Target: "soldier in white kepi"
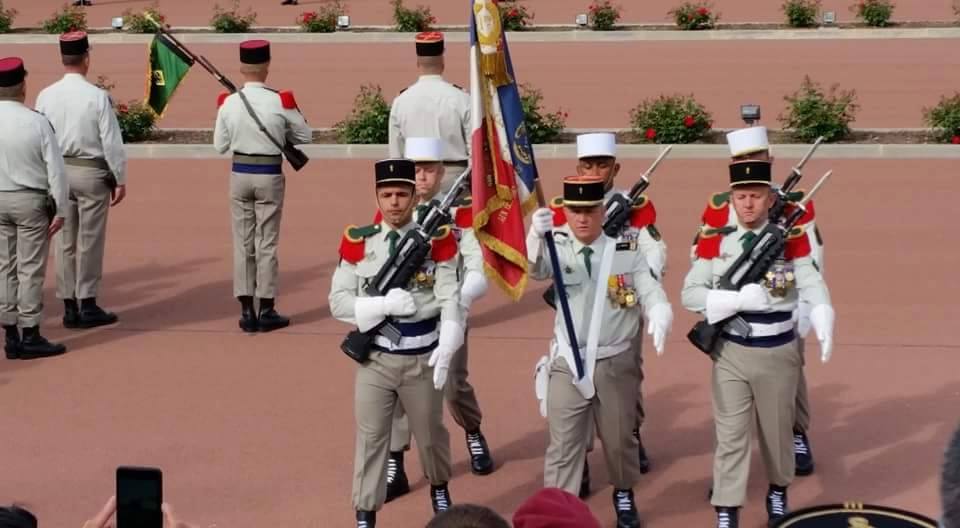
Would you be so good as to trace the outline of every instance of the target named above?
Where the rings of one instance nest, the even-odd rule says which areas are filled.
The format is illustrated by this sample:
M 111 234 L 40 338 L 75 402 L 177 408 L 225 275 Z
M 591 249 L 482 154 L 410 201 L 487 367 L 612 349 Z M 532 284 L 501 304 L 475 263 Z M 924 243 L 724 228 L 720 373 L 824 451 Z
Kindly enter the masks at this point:
M 15 57 L 0 58 L 0 133 L 0 321 L 5 333 L 5 351 L 7 359 L 30 359 L 57 355 L 66 352 L 64 345 L 50 342 L 40 334 L 43 306 L 43 292 L 49 239 L 62 228 L 67 208 L 67 192 L 62 155 L 52 126 L 43 115 L 25 106 L 27 73 L 22 59 Z
M 464 429 L 471 462 L 471 471 L 478 475 L 486 475 L 494 472 L 494 463 L 485 438 L 480 429 L 482 414 L 475 390 L 468 380 L 468 341 L 469 329 L 467 328 L 464 343 L 453 357 L 444 394 L 448 409 L 455 422 Z M 453 229 L 460 251 L 458 272 L 462 279 L 460 290 L 460 306 L 468 313 L 473 302 L 486 292 L 488 285 L 483 269 L 484 263 L 481 249 L 472 228 L 472 200 L 467 196 L 459 201 L 450 211 L 451 217 L 455 220 Z M 427 204 L 438 195 L 439 187 L 445 171 L 443 164 L 443 144 L 439 138 L 410 137 L 405 141 L 405 158 L 413 160 L 416 165 L 416 194 L 420 204 L 414 217 L 418 221 Z M 391 440 L 390 458 L 387 474 L 387 502 L 408 492 L 409 485 L 404 466 L 404 451 L 409 449 L 410 433 L 407 419 L 403 412 L 402 405 L 398 405 L 398 412 L 394 422 Z
M 120 203 L 126 195 L 127 163 L 120 127 L 109 94 L 85 79 L 91 63 L 87 33 L 69 32 L 60 36 L 60 55 L 66 73 L 63 78 L 41 91 L 37 97 L 36 109 L 48 118 L 56 131 L 64 161 L 70 196 L 64 227 L 55 241 L 57 261 L 57 294 L 64 302 L 63 326 L 67 328 L 89 328 L 111 324 L 119 320 L 116 315 L 101 308 L 97 303 L 102 275 L 108 215 L 110 208 Z
M 644 315 L 657 352 L 661 353 L 674 316 L 662 287 L 652 274 L 637 245 L 603 233 L 605 181 L 599 178 L 576 176 L 564 179 L 563 203 L 567 221 L 563 227 L 554 227 L 553 212 L 544 207 L 534 212 L 526 242 L 532 278 L 543 281 L 554 276 L 544 246 L 544 237 L 553 236 L 568 302 L 585 376 L 578 380 L 575 360 L 562 310 L 557 311 L 549 353 L 537 364 L 536 391 L 549 426 L 550 438 L 545 458 L 544 486 L 560 488 L 576 494 L 581 485 L 588 441 L 592 438 L 588 423 L 593 420 L 603 446 L 613 493 L 618 528 L 635 528 L 641 525 L 632 490 L 640 476 L 637 438 L 633 433 L 637 420 L 637 395 L 639 388 L 639 367 L 634 349 Z
M 246 81 L 241 91 L 277 145 L 258 126 L 238 94 L 221 93 L 218 102 L 219 108 L 214 135 L 214 146 L 218 152 L 232 151 L 232 167 L 230 187 L 234 258 L 233 291 L 241 306 L 240 328 L 245 332 L 270 331 L 289 326 L 289 319 L 278 313 L 275 307 L 279 275 L 278 252 L 281 220 L 285 194 L 285 177 L 282 171 L 283 158 L 278 144 L 283 144 L 285 139 L 294 144 L 310 143 L 313 133 L 298 108 L 293 92 L 272 90 L 264 84 L 268 75 L 271 56 L 269 41 L 251 40 L 240 44 L 241 72 Z M 254 297 L 259 298 L 259 311 L 254 310 Z
M 417 82 L 402 91 L 393 101 L 389 119 L 389 151 L 391 157 L 403 157 L 406 139 L 412 137 L 436 137 L 444 141 L 443 161 L 447 171 L 440 187 L 441 194 L 449 191 L 455 179 L 467 166 L 470 158 L 471 120 L 471 103 L 469 95 L 461 88 L 444 79 L 444 38 L 441 32 L 424 32 L 416 35 L 415 42 L 419 77 Z

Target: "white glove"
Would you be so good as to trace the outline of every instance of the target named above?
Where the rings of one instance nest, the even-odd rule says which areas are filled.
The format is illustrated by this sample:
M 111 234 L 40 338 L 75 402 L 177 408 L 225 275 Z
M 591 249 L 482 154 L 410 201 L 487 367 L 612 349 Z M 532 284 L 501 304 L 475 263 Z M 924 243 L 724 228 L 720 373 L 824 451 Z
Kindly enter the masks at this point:
M 453 356 L 456 352 L 463 345 L 464 339 L 464 330 L 462 326 L 455 321 L 449 320 L 443 320 L 441 324 L 438 344 L 428 360 L 428 366 L 433 367 L 434 371 L 433 377 L 435 389 L 442 390 L 446 382 L 449 366 Z
M 659 281 L 661 278 L 662 280 L 665 262 L 665 256 L 662 252 L 656 251 L 646 253 L 645 258 L 648 266 Z
M 549 381 L 550 357 L 545 355 L 540 358 L 535 368 L 535 394 L 538 400 L 540 413 L 542 417 L 547 418 L 547 401 Z
M 484 295 L 488 288 L 488 283 L 485 276 L 482 272 L 470 271 L 466 273 L 460 292 L 460 304 L 464 309 L 468 309 L 476 299 Z
M 706 301 L 706 315 L 708 323 L 713 324 L 728 318 L 742 311 L 749 311 L 762 312 L 770 309 L 770 299 L 765 289 L 758 284 L 748 284 L 739 291 L 709 290 Z
M 664 346 L 666 337 L 672 327 L 673 315 L 670 303 L 659 303 L 651 308 L 647 316 L 648 323 L 647 330 L 647 334 L 652 336 L 654 346 L 657 351 L 657 355 L 660 356 L 664 353 Z
M 756 283 L 745 285 L 738 293 L 738 311 L 755 312 L 761 312 L 771 310 L 771 300 L 765 288 Z
M 417 312 L 417 306 L 411 294 L 406 290 L 395 288 L 389 291 L 386 296 L 370 297 L 356 297 L 354 313 L 358 328 L 362 333 L 378 325 L 386 316 L 410 316 Z
M 835 312 L 831 305 L 827 304 L 821 304 L 816 306 L 811 310 L 809 318 L 812 326 L 815 331 L 821 347 L 821 361 L 824 363 L 828 362 L 832 354 L 833 338 L 833 333 L 835 318 Z
M 553 228 L 553 212 L 547 208 L 539 208 L 531 215 L 531 228 L 540 238 L 544 237 L 546 233 L 550 232 Z

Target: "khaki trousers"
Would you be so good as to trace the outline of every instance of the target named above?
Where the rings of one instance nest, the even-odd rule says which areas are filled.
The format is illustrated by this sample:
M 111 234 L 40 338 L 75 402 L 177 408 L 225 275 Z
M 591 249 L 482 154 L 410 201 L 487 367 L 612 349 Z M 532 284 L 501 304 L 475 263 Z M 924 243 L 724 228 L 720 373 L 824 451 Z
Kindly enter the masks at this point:
M 65 169 L 69 190 L 69 200 L 62 230 L 57 234 L 56 249 L 57 277 L 57 297 L 61 299 L 84 299 L 97 297 L 102 275 L 108 213 L 110 208 L 111 192 L 110 181 L 113 177 L 108 170 L 87 166 L 79 166 L 66 163 Z
M 645 417 L 645 412 L 643 406 L 642 383 L 644 379 L 643 367 L 642 346 L 643 340 L 642 333 L 634 338 L 632 345 L 632 349 L 636 356 L 638 380 L 638 388 L 636 400 L 637 419 L 636 428 L 638 429 L 643 425 Z M 594 449 L 594 443 L 595 429 L 592 420 L 589 424 L 587 452 L 592 452 Z M 643 328 L 643 323 L 641 319 L 641 328 Z
M 0 324 L 5 325 L 19 325 L 23 327 L 33 327 L 41 324 L 43 305 L 43 285 L 45 277 L 48 249 L 47 231 L 50 224 L 46 211 L 46 193 L 30 191 L 0 192 Z
M 801 367 L 799 375 L 796 405 L 796 416 L 794 428 L 805 432 L 809 430 L 811 409 L 808 397 L 808 389 L 804 371 L 805 361 L 805 339 L 797 339 L 801 361 Z
M 278 286 L 278 248 L 286 178 L 282 175 L 236 173 L 232 171 L 230 183 L 232 226 L 234 253 L 234 296 L 253 296 L 272 299 L 276 297 Z
M 636 422 L 636 398 L 639 381 L 635 354 L 628 350 L 613 357 L 597 361 L 594 376 L 596 394 L 591 400 L 584 399 L 572 383 L 573 375 L 564 360 L 556 360 L 551 364 L 547 400 L 547 417 L 550 435 L 544 466 L 544 486 L 561 488 L 575 495 L 579 491 L 586 454 L 590 420 L 594 421 L 603 446 L 610 482 L 617 489 L 632 489 L 639 478 L 638 443 L 632 432 Z
M 724 340 L 718 354 L 714 357 L 712 378 L 713 406 L 716 434 L 712 504 L 716 506 L 739 507 L 745 500 L 750 461 L 752 423 L 756 416 L 760 444 L 769 483 L 780 486 L 787 486 L 793 481 L 795 466 L 792 433 L 801 360 L 796 341 L 773 348 L 746 347 Z
M 355 413 L 357 428 L 352 501 L 355 510 L 376 511 L 383 506 L 386 496 L 386 474 L 392 421 L 398 402 L 404 406 L 417 444 L 421 463 L 428 481 L 433 485 L 448 483 L 451 473 L 449 435 L 443 423 L 442 408 L 442 394 L 433 387 L 433 368 L 428 366 L 429 354 L 410 356 L 373 352 L 368 362 L 357 369 L 355 388 Z
M 482 414 L 474 389 L 468 380 L 468 353 L 469 327 L 467 327 L 463 346 L 455 353 L 451 361 L 446 384 L 444 388 L 444 397 L 449 411 L 455 422 L 466 431 L 473 431 L 480 428 Z M 390 451 L 395 452 L 409 450 L 411 438 L 409 424 L 402 404 L 398 404 L 392 426 Z

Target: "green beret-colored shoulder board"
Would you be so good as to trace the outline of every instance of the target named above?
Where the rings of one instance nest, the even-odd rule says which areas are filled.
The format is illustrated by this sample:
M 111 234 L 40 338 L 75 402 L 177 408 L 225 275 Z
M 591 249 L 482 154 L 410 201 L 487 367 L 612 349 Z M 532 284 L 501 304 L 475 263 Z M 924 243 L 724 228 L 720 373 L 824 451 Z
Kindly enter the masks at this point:
M 715 209 L 719 209 L 725 206 L 728 202 L 730 193 L 728 192 L 721 192 L 713 194 L 710 199 L 709 203 L 711 207 Z
M 727 226 L 720 228 L 710 228 L 704 225 L 701 231 L 701 237 L 707 238 L 719 235 L 724 236 L 734 232 L 738 229 L 734 226 Z
M 348 226 L 345 232 L 345 237 L 352 242 L 359 242 L 380 232 L 382 228 L 380 224 L 371 224 L 369 225 L 360 227 L 356 226 Z
M 472 206 L 472 196 L 468 194 L 468 195 L 463 196 L 453 205 L 456 207 L 468 207 Z
M 451 230 L 451 225 L 444 225 L 439 227 L 433 236 L 433 240 L 441 240 L 445 238 L 450 234 Z
M 637 199 L 633 206 L 633 209 L 640 209 L 646 206 L 650 202 L 646 194 L 643 194 Z
M 800 189 L 798 190 L 787 193 L 786 197 L 788 202 L 793 202 L 795 203 L 801 201 L 805 195 L 805 189 Z
M 562 208 L 563 206 L 563 197 L 561 196 L 555 196 L 550 202 L 550 207 L 555 208 Z

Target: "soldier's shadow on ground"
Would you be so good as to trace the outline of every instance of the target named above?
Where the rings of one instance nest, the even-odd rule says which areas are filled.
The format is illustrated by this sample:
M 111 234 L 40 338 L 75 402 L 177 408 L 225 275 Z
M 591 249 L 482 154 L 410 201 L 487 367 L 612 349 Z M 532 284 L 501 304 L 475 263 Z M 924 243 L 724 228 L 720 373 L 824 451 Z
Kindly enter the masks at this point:
M 470 317 L 470 328 L 478 329 L 490 326 L 495 326 L 501 323 L 510 321 L 542 311 L 552 309 L 543 301 L 542 294 L 546 289 L 547 285 L 541 287 L 527 290 L 519 302 L 509 302 L 489 307 L 483 312 Z M 491 291 L 487 296 L 499 293 Z

